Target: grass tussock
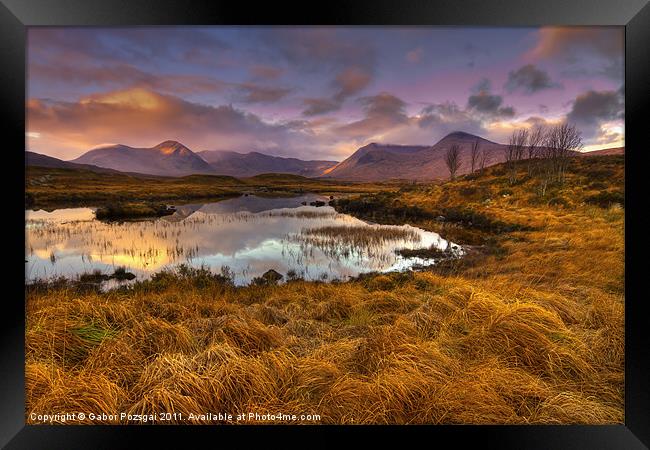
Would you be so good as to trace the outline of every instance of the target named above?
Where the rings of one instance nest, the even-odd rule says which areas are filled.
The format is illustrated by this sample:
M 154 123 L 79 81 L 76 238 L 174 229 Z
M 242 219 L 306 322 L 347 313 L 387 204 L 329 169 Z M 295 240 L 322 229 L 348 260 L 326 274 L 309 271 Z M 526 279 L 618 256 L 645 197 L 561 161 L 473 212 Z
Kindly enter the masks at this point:
M 419 272 L 365 275 L 344 283 L 305 282 L 301 280 L 236 287 L 223 275 L 189 269 L 164 273 L 109 292 L 89 291 L 61 280 L 27 288 L 26 369 L 27 421 L 30 413 L 53 413 L 73 410 L 132 414 L 228 412 L 319 414 L 318 423 L 347 424 L 458 424 L 593 424 L 622 423 L 624 407 L 624 206 L 594 204 L 587 199 L 598 193 L 588 181 L 590 172 L 608 173 L 597 180 L 613 192 L 623 189 L 622 161 L 612 156 L 574 160 L 564 186 L 549 186 L 546 199 L 539 198 L 532 178 L 511 186 L 500 181 L 498 167 L 442 185 L 423 184 L 388 195 L 395 215 L 410 215 L 414 225 L 463 238 L 454 242 L 466 244 L 467 256 Z M 482 219 L 456 222 L 435 219 L 442 210 L 463 207 L 462 211 L 479 211 Z M 548 198 L 565 198 L 569 207 Z M 216 423 L 198 418 L 193 423 Z

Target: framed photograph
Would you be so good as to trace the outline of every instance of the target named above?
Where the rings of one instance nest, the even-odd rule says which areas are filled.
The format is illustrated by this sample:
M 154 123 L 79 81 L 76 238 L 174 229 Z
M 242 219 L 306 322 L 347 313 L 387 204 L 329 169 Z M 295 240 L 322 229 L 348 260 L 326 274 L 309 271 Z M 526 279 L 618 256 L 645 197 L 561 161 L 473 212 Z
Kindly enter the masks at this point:
M 300 9 L 205 2 L 0 0 L 0 81 L 7 137 L 5 176 L 15 212 L 7 218 L 7 242 L 24 254 L 24 270 L 4 281 L 16 289 L 5 297 L 1 443 L 8 448 L 118 448 L 143 435 L 175 448 L 197 434 L 242 439 L 280 431 L 307 437 L 338 430 L 381 438 L 416 431 L 424 438 L 499 448 L 649 448 L 648 337 L 640 275 L 641 156 L 647 137 L 650 7 L 646 1 L 507 2 L 334 2 Z

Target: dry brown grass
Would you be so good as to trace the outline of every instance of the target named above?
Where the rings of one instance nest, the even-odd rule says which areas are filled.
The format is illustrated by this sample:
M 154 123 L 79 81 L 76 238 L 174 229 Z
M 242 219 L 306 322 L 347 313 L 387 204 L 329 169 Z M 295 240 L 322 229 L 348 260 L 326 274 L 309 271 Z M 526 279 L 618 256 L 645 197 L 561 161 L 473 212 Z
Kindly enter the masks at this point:
M 28 290 L 26 344 L 27 421 L 31 412 L 50 414 L 69 411 L 146 414 L 172 411 L 186 416 L 205 412 L 319 414 L 319 423 L 458 423 L 543 424 L 562 423 L 599 424 L 623 422 L 624 366 L 624 212 L 620 207 L 601 208 L 579 201 L 591 192 L 582 188 L 580 173 L 569 173 L 569 184 L 558 195 L 571 196 L 572 207 L 536 203 L 529 198 L 530 185 L 514 186 L 512 196 L 494 196 L 484 211 L 503 222 L 529 224 L 535 229 L 499 236 L 500 253 L 483 255 L 478 262 L 447 271 L 379 275 L 349 282 L 332 284 L 297 281 L 278 286 L 230 287 L 215 282 L 196 286 L 188 276 L 163 285 L 144 282 L 125 292 L 85 293 L 64 286 Z M 466 201 L 459 189 L 476 184 L 494 185 L 497 179 L 488 174 L 487 179 L 461 180 L 442 186 L 423 186 L 401 194 L 405 202 L 426 208 L 438 202 L 476 207 L 484 200 Z M 424 221 L 419 225 L 434 229 L 440 225 Z M 194 423 L 214 423 L 197 418 Z

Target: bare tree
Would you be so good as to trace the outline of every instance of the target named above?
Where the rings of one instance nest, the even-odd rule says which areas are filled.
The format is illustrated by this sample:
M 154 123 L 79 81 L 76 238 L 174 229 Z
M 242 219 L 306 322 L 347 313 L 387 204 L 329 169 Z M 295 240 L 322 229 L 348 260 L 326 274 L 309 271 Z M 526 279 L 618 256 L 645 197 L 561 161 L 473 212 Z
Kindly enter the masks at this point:
M 540 145 L 543 141 L 545 137 L 545 130 L 543 126 L 538 125 L 533 128 L 529 133 L 528 138 L 528 159 L 532 159 L 537 157 L 538 150 Z
M 458 170 L 461 166 L 460 155 L 460 148 L 458 144 L 452 144 L 447 151 L 445 157 L 445 162 L 449 171 L 451 180 L 454 180 Z
M 544 133 L 542 142 L 544 143 L 544 146 L 538 148 L 536 152 L 537 159 L 536 160 L 536 174 L 539 178 L 538 196 L 544 197 L 548 187 L 553 178 L 554 172 L 554 168 L 553 151 L 546 145 L 549 139 L 548 136 L 551 132 L 550 128 Z
M 574 125 L 566 123 L 562 123 L 551 128 L 546 134 L 545 143 L 547 155 L 551 161 L 553 174 L 559 183 L 564 183 L 566 170 L 570 159 L 576 151 L 580 150 L 583 146 L 582 142 L 581 133 Z
M 516 182 L 517 168 L 517 161 L 522 159 L 528 138 L 528 129 L 520 129 L 514 131 L 510 137 L 509 142 L 505 149 L 505 155 L 506 165 L 509 175 L 509 181 L 511 185 Z
M 478 162 L 480 149 L 480 143 L 478 139 L 477 138 L 472 144 L 470 156 L 471 168 L 471 173 L 473 173 L 474 172 Z
M 535 170 L 536 164 L 534 160 L 540 157 L 540 145 L 544 141 L 545 137 L 545 129 L 541 126 L 535 126 L 530 132 L 528 138 L 528 172 L 529 176 L 533 175 Z
M 486 149 L 482 149 L 480 156 L 479 164 L 481 172 L 483 172 L 487 163 L 489 159 L 489 157 L 488 153 Z
M 515 140 L 515 144 L 516 148 L 515 153 L 516 158 L 514 159 L 517 161 L 524 159 L 526 149 L 526 145 L 528 141 L 529 131 L 528 129 L 523 128 L 514 132 Z

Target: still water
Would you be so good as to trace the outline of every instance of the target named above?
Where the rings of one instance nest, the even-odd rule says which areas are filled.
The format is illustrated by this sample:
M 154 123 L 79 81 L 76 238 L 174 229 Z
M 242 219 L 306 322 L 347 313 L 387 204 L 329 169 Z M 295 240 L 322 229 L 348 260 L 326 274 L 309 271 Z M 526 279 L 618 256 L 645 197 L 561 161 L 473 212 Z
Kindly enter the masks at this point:
M 308 280 L 344 280 L 364 272 L 405 270 L 435 263 L 433 259 L 407 258 L 394 253 L 398 249 L 439 248 L 461 253 L 460 247 L 441 238 L 438 234 L 407 225 L 393 226 L 371 224 L 345 214 L 338 213 L 330 206 L 309 206 L 310 202 L 321 200 L 327 202 L 327 198 L 315 195 L 309 195 L 287 198 L 267 198 L 250 195 L 213 203 L 179 205 L 173 215 L 150 220 L 107 222 L 95 220 L 93 208 L 56 209 L 52 212 L 26 210 L 26 280 L 45 279 L 59 276 L 72 277 L 97 270 L 110 275 L 117 267 L 125 267 L 141 280 L 155 272 L 184 263 L 196 267 L 205 266 L 218 273 L 223 266 L 229 268 L 237 285 L 245 285 L 271 268 L 285 275 L 289 273 Z

